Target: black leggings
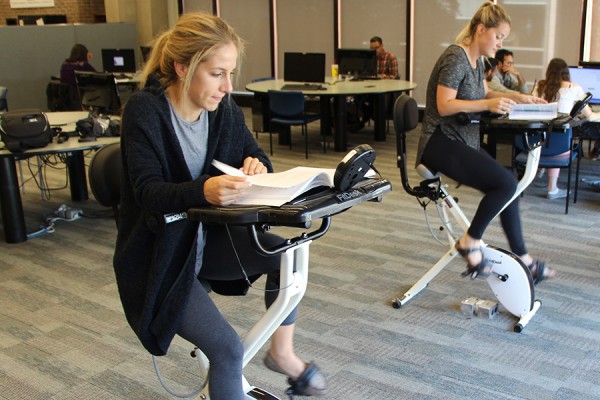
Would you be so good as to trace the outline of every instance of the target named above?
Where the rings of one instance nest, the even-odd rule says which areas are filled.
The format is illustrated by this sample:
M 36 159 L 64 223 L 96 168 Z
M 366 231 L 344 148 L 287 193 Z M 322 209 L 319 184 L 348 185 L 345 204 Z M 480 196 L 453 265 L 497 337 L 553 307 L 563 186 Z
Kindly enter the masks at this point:
M 474 188 L 484 193 L 467 233 L 475 239 L 481 239 L 487 226 L 516 191 L 517 181 L 513 174 L 483 150 L 476 150 L 457 140 L 451 140 L 442 133 L 436 132 L 427 143 L 422 158 L 422 163 L 434 171 L 439 172 L 460 183 Z M 523 238 L 519 212 L 519 205 L 518 196 L 500 213 L 501 223 L 512 251 L 519 257 L 528 253 Z
M 206 355 L 210 362 L 210 398 L 216 400 L 222 399 L 231 400 L 244 399 L 242 384 L 243 344 L 238 334 L 224 318 L 198 279 L 195 279 L 177 334 L 197 347 Z M 202 266 L 199 276 L 202 278 L 227 281 L 236 280 L 243 277 L 240 266 L 232 247 L 231 241 L 225 227 L 211 227 L 207 232 Z M 258 254 L 251 246 L 246 228 L 238 227 L 230 227 L 231 236 L 244 269 L 249 277 L 267 273 L 266 289 L 271 291 L 265 292 L 265 301 L 267 308 L 274 302 L 278 294 L 279 280 L 280 256 L 265 257 Z M 261 238 L 266 247 L 281 242 L 281 238 L 271 234 L 261 234 Z M 294 323 L 297 313 L 296 307 L 281 325 L 288 325 Z

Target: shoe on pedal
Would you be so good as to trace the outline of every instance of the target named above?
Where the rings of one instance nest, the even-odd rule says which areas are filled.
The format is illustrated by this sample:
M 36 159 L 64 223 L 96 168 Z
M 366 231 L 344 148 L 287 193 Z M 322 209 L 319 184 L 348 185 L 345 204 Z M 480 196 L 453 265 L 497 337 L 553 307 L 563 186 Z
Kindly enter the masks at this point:
M 288 376 L 288 383 L 290 386 L 285 393 L 291 396 L 295 395 L 302 396 L 312 396 L 319 397 L 324 396 L 327 392 L 327 381 L 317 365 L 311 362 L 312 363 L 305 364 L 305 368 L 299 377 L 295 378 L 290 377 L 276 362 L 272 357 L 268 351 L 263 360 L 264 363 L 267 368 L 275 372 Z
M 455 245 L 455 248 L 460 255 L 467 260 L 467 270 L 460 275 L 464 276 L 470 276 L 471 279 L 481 278 L 482 279 L 486 279 L 492 272 L 493 267 L 489 260 L 485 258 L 482 246 L 476 247 L 463 249 L 458 246 L 458 240 Z M 467 257 L 474 252 L 479 252 L 482 254 L 482 258 L 481 262 L 477 265 L 470 265 L 468 262 Z

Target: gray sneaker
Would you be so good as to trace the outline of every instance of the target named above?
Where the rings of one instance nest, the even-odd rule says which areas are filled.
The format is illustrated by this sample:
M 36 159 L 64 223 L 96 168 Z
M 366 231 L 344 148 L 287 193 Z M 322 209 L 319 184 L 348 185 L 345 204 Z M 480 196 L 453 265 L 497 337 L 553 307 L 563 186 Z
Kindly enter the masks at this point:
M 567 190 L 563 189 L 557 189 L 557 191 L 553 192 L 548 192 L 547 195 L 547 199 L 553 200 L 556 199 L 565 198 L 567 195 Z

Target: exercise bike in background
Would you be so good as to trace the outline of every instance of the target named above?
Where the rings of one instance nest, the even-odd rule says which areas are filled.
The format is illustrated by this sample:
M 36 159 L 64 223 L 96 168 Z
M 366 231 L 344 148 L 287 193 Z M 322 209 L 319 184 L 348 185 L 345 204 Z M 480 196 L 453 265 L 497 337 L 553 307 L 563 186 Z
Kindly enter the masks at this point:
M 469 227 L 470 222 L 442 183 L 441 176 L 435 175 L 422 164 L 417 167 L 417 172 L 425 179 L 417 186 L 411 187 L 408 180 L 406 146 L 406 134 L 418 125 L 418 108 L 415 100 L 405 94 L 397 99 L 394 109 L 394 126 L 396 131 L 397 151 L 397 164 L 400 170 L 403 187 L 408 194 L 415 196 L 424 210 L 428 204 L 434 204 L 448 238 L 449 250 L 406 292 L 391 303 L 396 308 L 400 308 L 425 288 L 458 254 L 454 244 Z M 520 258 L 508 250 L 482 243 L 483 257 L 493 265 L 493 271 L 486 279 L 496 298 L 510 313 L 519 318 L 514 327 L 514 332 L 521 332 L 535 314 L 541 305 L 541 301 L 536 299 L 534 282 L 530 271 Z M 515 134 L 523 135 L 529 151 L 525 171 L 512 198 L 506 203 L 505 207 L 524 191 L 535 177 L 541 151 L 540 147 L 552 130 L 565 129 L 579 125 L 584 122 L 576 118 L 590 99 L 587 95 L 575 104 L 569 115 L 548 121 L 521 121 L 502 118 L 488 119 L 487 124 L 499 128 L 508 129 Z M 455 232 L 455 226 L 463 231 L 459 234 Z

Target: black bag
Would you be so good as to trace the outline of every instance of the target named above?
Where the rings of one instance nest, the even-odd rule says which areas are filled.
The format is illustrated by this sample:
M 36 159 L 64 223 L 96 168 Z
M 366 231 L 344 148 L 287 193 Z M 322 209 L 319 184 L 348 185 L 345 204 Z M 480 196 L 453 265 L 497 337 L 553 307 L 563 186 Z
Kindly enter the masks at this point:
M 46 115 L 40 109 L 24 109 L 20 110 L 10 111 L 3 113 L 0 117 L 0 136 L 6 148 L 12 152 L 22 152 L 30 148 L 41 148 L 47 146 L 52 140 L 53 132 L 50 126 Z
M 100 116 L 93 114 L 76 122 L 76 129 L 79 135 L 83 138 L 97 137 L 108 136 L 108 137 L 115 136 L 120 136 L 120 125 L 119 121 L 111 120 L 107 117 Z

